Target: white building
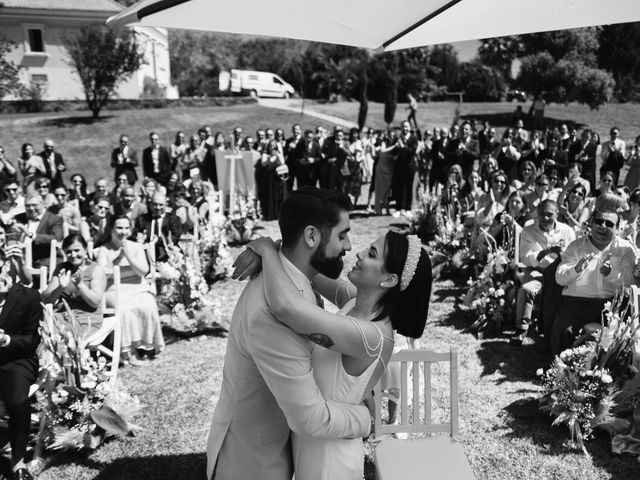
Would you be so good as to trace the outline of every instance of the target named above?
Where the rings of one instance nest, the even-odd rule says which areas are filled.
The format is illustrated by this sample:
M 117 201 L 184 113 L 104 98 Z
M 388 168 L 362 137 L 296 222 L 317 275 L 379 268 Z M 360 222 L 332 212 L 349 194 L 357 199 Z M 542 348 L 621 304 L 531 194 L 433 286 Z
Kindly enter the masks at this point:
M 88 24 L 104 25 L 106 19 L 124 8 L 119 4 L 111 0 L 0 0 L 0 34 L 16 43 L 17 47 L 7 55 L 7 59 L 23 67 L 21 74 L 22 83 L 27 86 L 34 82 L 44 85 L 44 100 L 83 100 L 85 97 L 79 77 L 70 64 L 70 60 L 63 43 L 64 36 L 72 34 Z M 145 53 L 145 64 L 125 82 L 119 85 L 114 98 L 133 99 L 142 98 L 145 79 L 152 84 L 154 80 L 163 92 L 165 98 L 178 98 L 177 90 L 171 85 L 168 34 L 167 29 L 147 27 L 134 27 Z

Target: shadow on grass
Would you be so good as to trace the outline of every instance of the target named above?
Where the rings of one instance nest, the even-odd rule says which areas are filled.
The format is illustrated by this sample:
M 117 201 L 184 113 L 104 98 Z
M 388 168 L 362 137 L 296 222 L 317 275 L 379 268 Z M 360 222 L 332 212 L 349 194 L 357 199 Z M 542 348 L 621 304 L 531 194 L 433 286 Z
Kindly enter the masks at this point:
M 530 382 L 537 378 L 536 369 L 547 366 L 547 356 L 541 343 L 529 344 L 518 346 L 511 345 L 508 341 L 497 339 L 483 341 L 477 354 L 483 366 L 482 376 L 487 376 L 499 372 L 505 377 L 497 381 L 497 385 L 507 382 Z
M 203 337 L 213 337 L 226 338 L 228 334 L 228 330 L 220 325 L 215 325 L 196 332 L 179 330 L 165 324 L 162 329 L 166 345 L 168 345 L 186 340 L 189 341 L 197 341 Z
M 512 111 L 507 112 L 467 114 L 461 116 L 462 119 L 467 120 L 473 119 L 478 123 L 482 123 L 486 121 L 493 127 L 514 127 L 515 122 L 515 118 Z M 565 124 L 570 128 L 582 129 L 588 126 L 584 124 L 571 119 L 559 119 L 551 117 L 545 117 L 545 124 L 547 127 Z M 531 129 L 533 126 L 533 120 L 529 117 L 525 116 L 524 120 L 525 124 L 525 128 Z
M 85 116 L 64 117 L 45 119 L 39 122 L 40 125 L 47 127 L 71 127 L 79 125 L 92 125 L 96 123 L 103 123 L 114 117 L 114 115 L 104 115 L 96 119 L 89 114 Z
M 177 479 L 204 479 L 206 475 L 206 453 L 200 453 L 165 455 L 153 455 L 141 457 L 127 457 L 116 459 L 107 463 L 98 462 L 90 459 L 71 454 L 64 454 L 58 455 L 49 463 L 49 467 L 69 465 L 73 464 L 100 471 L 93 480 L 126 480 L 135 479 L 154 480 Z

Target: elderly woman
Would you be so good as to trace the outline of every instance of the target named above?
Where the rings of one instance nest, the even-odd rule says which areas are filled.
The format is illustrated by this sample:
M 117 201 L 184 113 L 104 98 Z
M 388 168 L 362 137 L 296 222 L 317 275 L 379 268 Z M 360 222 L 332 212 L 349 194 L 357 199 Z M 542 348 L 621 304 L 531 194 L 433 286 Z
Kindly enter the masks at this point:
M 80 328 L 79 336 L 87 338 L 101 327 L 103 317 L 101 305 L 106 289 L 106 276 L 102 267 L 88 258 L 87 249 L 87 243 L 80 234 L 72 234 L 63 239 L 62 248 L 67 260 L 56 267 L 47 289 L 42 294 L 45 303 L 53 303 L 55 311 L 61 314 L 65 312 L 62 300 L 66 301 Z
M 109 224 L 107 242 L 96 250 L 97 263 L 108 273 L 112 272 L 114 266 L 119 266 L 121 279 L 120 304 L 122 336 L 121 354 L 124 362 L 133 365 L 142 365 L 146 358 L 152 359 L 165 347 L 161 328 L 158 308 L 151 284 L 146 278 L 151 269 L 143 245 L 127 240 L 131 235 L 132 227 L 130 219 L 125 216 L 117 216 Z M 106 306 L 114 307 L 114 287 L 111 283 L 106 290 Z

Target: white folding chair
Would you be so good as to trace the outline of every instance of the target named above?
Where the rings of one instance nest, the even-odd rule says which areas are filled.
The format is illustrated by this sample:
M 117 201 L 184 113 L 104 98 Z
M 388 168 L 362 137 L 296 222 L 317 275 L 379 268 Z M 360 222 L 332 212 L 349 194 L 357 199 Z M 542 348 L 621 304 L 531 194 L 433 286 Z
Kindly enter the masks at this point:
M 26 239 L 24 243 L 24 247 L 25 261 L 24 268 L 30 275 L 38 277 L 38 283 L 40 294 L 46 289 L 48 282 L 49 278 L 47 275 L 47 267 L 43 266 L 39 268 L 33 268 L 32 249 L 32 239 Z
M 49 276 L 48 278 L 50 281 L 57 265 L 57 255 L 59 249 L 64 259 L 64 252 L 62 252 L 62 242 L 56 240 L 52 240 L 50 244 L 50 253 L 49 272 Z
M 116 381 L 119 366 L 121 346 L 121 314 L 120 291 L 121 287 L 120 276 L 120 268 L 116 265 L 113 270 L 114 298 L 114 307 L 110 309 L 106 307 L 106 301 L 104 297 L 102 301 L 103 321 L 101 328 L 90 336 L 84 339 L 85 347 L 90 350 L 97 351 L 111 359 L 110 371 L 109 373 L 111 383 Z M 112 349 L 107 348 L 103 343 L 113 333 L 113 342 Z
M 382 408 L 381 383 L 376 384 L 374 396 L 375 406 L 374 432 L 376 440 L 375 453 L 376 470 L 380 480 L 452 479 L 459 480 L 475 478 L 460 443 L 454 438 L 458 433 L 458 359 L 456 350 L 452 347 L 449 353 L 441 353 L 425 350 L 404 350 L 393 354 L 390 361 L 401 363 L 401 399 L 400 420 L 399 424 L 382 424 L 381 412 Z M 449 378 L 450 384 L 449 421 L 445 423 L 434 423 L 432 419 L 432 364 L 446 361 L 450 366 Z M 402 439 L 385 436 L 399 433 L 433 435 L 418 438 Z M 412 399 L 409 398 L 408 371 L 412 371 Z M 421 376 L 423 381 L 423 387 L 421 392 L 420 384 Z M 435 434 L 446 432 L 447 436 Z
M 635 285 L 631 285 L 630 290 L 630 300 L 632 308 L 632 315 L 640 315 L 640 288 Z

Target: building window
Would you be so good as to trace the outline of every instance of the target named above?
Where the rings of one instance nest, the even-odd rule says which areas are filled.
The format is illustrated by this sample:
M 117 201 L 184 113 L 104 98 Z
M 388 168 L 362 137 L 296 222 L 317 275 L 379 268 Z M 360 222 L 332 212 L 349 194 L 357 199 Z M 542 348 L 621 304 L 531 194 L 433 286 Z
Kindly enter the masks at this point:
M 32 74 L 30 77 L 32 83 L 35 84 L 44 85 L 48 84 L 48 76 L 45 74 Z
M 42 28 L 27 28 L 27 41 L 28 47 L 30 52 L 37 53 L 44 53 L 45 51 L 44 47 L 43 32 Z

